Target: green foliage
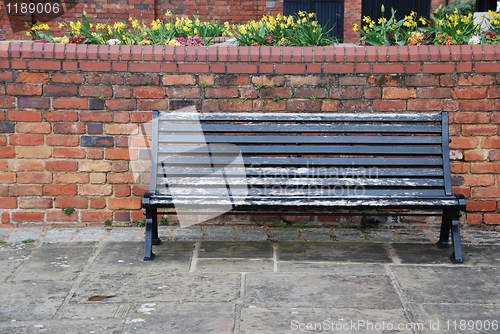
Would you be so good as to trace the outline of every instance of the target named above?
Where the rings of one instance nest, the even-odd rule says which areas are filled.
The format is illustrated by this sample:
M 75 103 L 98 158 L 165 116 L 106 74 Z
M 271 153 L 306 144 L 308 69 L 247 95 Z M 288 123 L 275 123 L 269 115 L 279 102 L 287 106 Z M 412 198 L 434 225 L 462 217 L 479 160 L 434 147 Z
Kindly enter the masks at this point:
M 159 225 L 164 226 L 168 225 L 169 221 L 168 223 L 168 219 L 167 216 L 162 216 L 161 221 L 160 219 Z
M 145 227 L 146 225 L 146 224 L 145 220 L 141 218 L 141 219 L 138 220 L 137 225 L 139 227 Z
M 104 224 L 105 227 L 109 227 L 112 226 L 112 221 L 108 219 L 108 220 L 105 221 Z
M 327 34 L 332 30 L 321 26 L 317 22 L 315 13 L 309 13 L 300 11 L 295 15 L 284 16 L 280 14 L 273 16 L 263 16 L 261 20 L 257 21 L 253 20 L 243 25 L 235 26 L 235 37 L 239 45 L 249 46 L 270 45 L 312 46 L 322 46 L 331 45 L 338 42 L 336 38 L 330 37 Z
M 455 11 L 455 9 L 457 9 L 459 15 L 466 16 L 469 14 L 474 14 L 475 10 L 476 1 L 474 0 L 465 1 L 459 0 L 454 0 L 454 1 L 449 4 L 449 5 L 444 7 L 442 10 L 444 15 L 452 15 Z
M 22 240 L 22 244 L 23 243 L 27 244 L 34 243 L 35 241 L 37 241 L 31 238 L 26 238 L 28 239 Z
M 72 214 L 72 213 L 76 211 L 75 209 L 71 207 L 66 207 L 68 208 L 63 208 L 62 211 L 68 216 Z

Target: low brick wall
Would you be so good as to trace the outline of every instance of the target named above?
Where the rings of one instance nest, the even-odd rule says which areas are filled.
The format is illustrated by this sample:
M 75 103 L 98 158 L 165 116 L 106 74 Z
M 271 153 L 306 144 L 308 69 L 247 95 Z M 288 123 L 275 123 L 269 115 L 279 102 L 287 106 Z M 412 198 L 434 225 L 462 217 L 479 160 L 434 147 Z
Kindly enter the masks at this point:
M 353 46 L 317 47 L 158 47 L 37 44 L 29 42 L 0 42 L 0 200 L 1 220 L 4 225 L 36 223 L 75 224 L 101 224 L 105 221 L 128 222 L 142 219 L 141 196 L 148 181 L 147 173 L 137 176 L 148 158 L 143 125 L 150 120 L 152 109 L 173 110 L 192 105 L 204 111 L 254 112 L 390 112 L 397 111 L 416 112 L 449 111 L 454 191 L 465 195 L 468 200 L 466 219 L 468 225 L 500 225 L 500 61 L 500 47 L 488 46 L 357 47 Z M 74 208 L 75 212 L 67 215 L 62 208 Z

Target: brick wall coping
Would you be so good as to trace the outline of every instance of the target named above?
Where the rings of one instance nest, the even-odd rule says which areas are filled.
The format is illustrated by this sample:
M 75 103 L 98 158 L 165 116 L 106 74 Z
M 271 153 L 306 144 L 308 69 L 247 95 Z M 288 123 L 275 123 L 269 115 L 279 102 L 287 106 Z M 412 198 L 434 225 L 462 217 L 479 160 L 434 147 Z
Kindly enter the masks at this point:
M 39 43 L 35 43 L 31 41 L 0 41 L 0 59 L 92 60 L 99 61 L 132 61 L 155 62 L 220 62 L 301 63 L 372 63 L 395 62 L 449 62 L 457 63 L 464 62 L 493 61 L 500 60 L 500 45 L 484 45 L 420 46 L 392 46 L 388 47 L 360 46 L 349 44 L 321 47 L 282 47 L 278 46 L 250 47 L 221 45 L 176 47 L 168 46 L 90 45 Z M 489 72 L 499 72 L 498 67 L 492 67 Z M 5 62 L 0 63 L 0 68 L 8 68 Z

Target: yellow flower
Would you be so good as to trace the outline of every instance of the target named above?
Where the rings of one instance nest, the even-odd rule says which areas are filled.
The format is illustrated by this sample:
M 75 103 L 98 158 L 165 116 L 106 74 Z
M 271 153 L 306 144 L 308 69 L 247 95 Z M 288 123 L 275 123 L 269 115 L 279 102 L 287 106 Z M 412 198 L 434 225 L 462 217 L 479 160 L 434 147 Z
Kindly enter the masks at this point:
M 301 11 L 298 12 L 299 17 L 304 17 L 305 15 L 305 13 Z
M 305 16 L 303 19 L 302 17 L 301 23 L 304 24 L 307 22 L 307 18 Z
M 64 25 L 61 21 L 61 23 L 58 23 L 58 28 L 61 29 L 65 26 Z
M 315 13 L 309 13 L 308 16 L 311 20 L 315 15 Z
M 316 27 L 317 26 L 317 22 L 316 21 L 312 21 L 314 22 L 311 22 L 311 26 Z
M 462 33 L 461 30 L 457 30 L 456 33 L 459 35 Z
M 168 18 L 172 16 L 172 14 L 170 10 L 168 10 L 167 12 L 166 10 L 165 16 Z
M 140 45 L 150 45 L 153 43 L 149 40 L 142 40 L 137 44 Z
M 195 28 L 193 31 L 194 35 L 198 35 L 198 30 Z
M 31 37 L 32 36 L 31 32 L 27 31 L 26 30 L 26 35 L 27 37 Z
M 354 32 L 356 32 L 360 29 L 359 28 L 358 24 L 354 24 L 353 29 Z
M 426 22 L 425 18 L 421 17 L 419 19 L 422 24 L 425 25 L 427 24 L 427 20 Z
M 378 23 L 378 24 L 382 24 L 387 22 L 387 19 L 385 18 L 379 18 Z

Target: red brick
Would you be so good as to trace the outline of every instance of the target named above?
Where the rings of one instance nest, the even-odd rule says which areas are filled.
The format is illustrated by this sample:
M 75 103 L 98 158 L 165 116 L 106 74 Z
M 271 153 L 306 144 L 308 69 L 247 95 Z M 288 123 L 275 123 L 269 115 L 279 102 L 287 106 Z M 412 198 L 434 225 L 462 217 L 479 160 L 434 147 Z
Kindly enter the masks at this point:
M 425 99 L 423 100 L 408 100 L 407 106 L 407 110 L 423 111 L 438 110 L 442 110 L 441 100 L 429 99 Z
M 70 73 L 67 72 L 63 73 L 56 73 L 52 74 L 52 82 L 57 83 L 77 83 L 79 84 L 84 82 L 85 78 L 83 74 L 77 73 Z
M 0 197 L 0 209 L 16 209 L 17 207 L 17 199 L 15 198 L 4 197 Z
M 69 215 L 68 215 L 60 209 L 56 210 L 47 210 L 46 213 L 46 221 L 49 222 L 77 222 L 78 220 L 78 212 L 74 212 Z
M 90 201 L 90 208 L 93 209 L 102 209 L 106 207 L 106 199 L 104 198 L 91 198 Z M 83 212 L 82 214 L 82 221 L 83 219 Z
M 493 75 L 472 74 L 470 75 L 460 75 L 458 79 L 458 85 L 463 86 L 489 86 L 493 84 L 494 84 L 495 79 Z
M 53 108 L 58 109 L 88 109 L 88 100 L 84 98 L 54 98 L 53 101 Z
M 453 137 L 455 138 L 451 138 L 450 148 L 453 149 L 472 149 L 477 148 L 477 147 L 479 143 L 479 139 L 477 138 L 459 138 Z
M 498 126 L 492 125 L 463 125 L 462 128 L 462 134 L 465 136 L 484 136 L 493 135 L 497 134 L 498 130 Z
M 287 105 L 286 101 L 282 101 L 276 102 L 269 100 L 258 99 L 253 101 L 253 106 L 252 106 L 254 111 L 285 111 L 287 106 Z M 249 109 L 248 111 L 249 111 L 253 109 Z
M 495 183 L 495 179 L 493 175 L 476 175 L 473 174 L 469 175 L 464 175 L 464 186 L 479 187 L 491 186 Z
M 247 101 L 239 100 L 234 100 L 229 99 L 225 100 L 220 100 L 219 105 L 221 111 L 238 111 L 247 112 L 252 110 L 252 101 L 248 100 Z
M 443 88 L 433 87 L 429 88 L 425 87 L 427 88 L 418 88 L 417 91 L 417 97 L 423 99 L 442 99 L 451 98 L 451 89 L 449 88 Z
M 44 212 L 12 212 L 12 220 L 16 222 L 43 222 L 44 220 Z
M 484 223 L 487 224 L 493 224 L 497 225 L 500 224 L 500 214 L 496 213 L 485 213 L 484 216 Z
M 46 111 L 44 114 L 44 119 L 49 122 L 74 122 L 78 121 L 78 113 L 75 111 Z
M 108 211 L 104 212 L 100 211 L 99 212 L 91 211 L 85 211 L 81 213 L 81 221 L 84 222 L 92 222 L 103 223 L 107 220 L 113 220 L 112 212 L 108 212 Z M 101 208 L 105 208 L 103 207 L 98 207 Z
M 191 63 L 187 64 L 179 64 L 178 67 L 179 68 L 178 72 L 183 73 L 209 73 L 209 65 L 207 64 L 194 64 Z
M 454 73 L 455 71 L 455 66 L 453 63 L 449 64 L 438 63 L 434 64 L 430 64 L 424 63 L 423 66 L 423 73 Z M 402 73 L 402 72 L 403 71 L 399 72 Z
M 61 70 L 61 61 L 51 60 L 30 60 L 29 62 L 29 66 L 30 70 Z
M 160 72 L 160 63 L 154 63 L 156 62 L 150 63 L 151 62 L 137 63 L 131 62 L 130 65 L 130 72 L 140 72 L 155 73 Z
M 51 198 L 20 198 L 19 201 L 19 208 L 24 209 L 43 209 L 52 208 L 53 203 Z
M 42 85 L 38 84 L 7 84 L 6 89 L 7 94 L 10 95 L 31 96 L 38 95 L 42 95 Z
M 115 160 L 137 160 L 138 156 L 137 154 L 137 150 L 116 148 L 109 148 L 107 149 L 106 150 L 106 159 Z
M 294 93 L 293 96 L 297 98 L 325 98 L 326 96 L 326 89 L 324 88 L 296 88 Z M 276 94 L 277 95 L 281 97 L 285 97 L 287 98 L 291 96 L 292 95 L 288 95 L 288 96 Z M 282 94 L 285 93 L 291 94 L 288 88 L 287 91 L 283 91 Z
M 44 135 L 40 134 L 12 134 L 10 137 L 10 144 L 14 146 L 42 146 L 44 143 Z
M 64 158 L 77 159 L 81 159 L 85 158 L 85 149 L 81 148 L 54 147 L 53 152 L 53 157 L 56 158 Z
M 105 124 L 104 129 L 107 135 L 112 134 L 114 135 L 119 134 L 131 135 L 129 134 L 137 134 L 138 132 L 138 125 L 136 124 Z
M 78 89 L 76 85 L 45 85 L 44 88 L 44 96 L 77 96 L 78 94 Z
M 117 185 L 115 186 L 114 187 L 114 191 L 115 197 L 128 197 L 131 195 L 131 191 L 130 186 L 126 185 Z
M 323 72 L 326 73 L 340 73 L 353 74 L 354 72 L 354 64 L 325 64 L 324 67 Z M 292 74 L 300 74 L 303 72 L 296 72 L 294 73 L 289 73 Z M 288 74 L 287 72 L 283 72 L 283 73 Z
M 77 195 L 77 185 L 75 184 L 64 184 L 60 185 L 56 184 L 53 184 L 49 185 L 44 185 L 43 188 L 43 192 L 45 196 L 62 196 Z
M 107 97 L 111 97 L 113 93 L 111 87 L 109 86 L 80 86 L 79 88 L 79 92 L 80 96 L 93 97 L 101 97 L 99 96 Z
M 11 185 L 9 191 L 9 195 L 12 196 L 42 196 L 43 194 L 43 186 L 41 185 Z
M 333 100 L 327 99 L 322 101 L 321 111 L 328 112 L 333 112 L 338 111 L 338 102 L 337 100 Z
M 488 112 L 461 112 L 459 113 L 455 113 L 454 116 L 454 123 L 471 124 L 476 124 L 481 123 L 485 124 L 490 123 L 490 113 Z
M 138 99 L 137 102 L 137 110 L 149 111 L 154 110 L 167 110 L 168 108 L 168 99 Z M 143 114 L 141 113 L 135 113 L 135 111 L 132 115 L 132 119 L 137 118 L 137 114 Z M 143 122 L 141 121 L 135 121 L 138 122 Z M 148 121 L 143 121 L 146 122 Z
M 134 87 L 133 92 L 134 99 L 135 98 L 149 98 L 147 99 L 156 98 L 165 98 L 166 94 L 166 89 L 161 87 Z
M 488 174 L 495 173 L 493 174 L 500 173 L 500 163 L 485 162 L 483 163 L 472 163 L 471 166 L 471 173 L 481 173 Z
M 489 152 L 489 160 L 494 161 L 499 161 L 500 159 L 500 150 L 493 150 Z
M 416 96 L 416 90 L 414 89 L 402 88 L 392 87 L 388 87 L 390 88 L 383 88 L 382 93 L 382 98 L 387 99 L 408 99 L 415 98 Z
M 45 84 L 49 83 L 50 79 L 50 77 L 48 73 L 44 72 L 19 72 L 17 76 L 16 81 L 20 83 L 32 83 Z
M 45 167 L 45 160 L 25 159 L 16 159 L 9 162 L 9 170 L 12 171 L 16 172 L 37 171 L 44 171 Z
M 79 187 L 79 195 L 86 196 L 108 196 L 112 194 L 112 186 L 110 185 L 102 185 L 88 184 L 84 184 Z
M 483 201 L 475 200 L 468 200 L 466 204 L 466 207 L 467 211 L 495 211 L 496 207 L 496 201 L 492 200 L 488 201 L 489 200 L 481 200 Z
M 269 88 L 263 87 L 265 88 L 260 89 L 260 94 L 261 98 L 268 98 L 272 99 L 276 97 L 277 96 L 281 98 L 289 98 L 292 96 L 292 92 L 290 88 L 286 87 Z M 295 97 L 300 98 L 300 95 Z M 323 91 L 323 97 L 325 93 Z M 307 96 L 308 98 L 311 96 Z
M 459 106 L 460 110 L 465 111 L 488 111 L 495 110 L 495 105 L 494 100 L 462 100 L 459 102 Z
M 482 150 L 477 151 L 473 150 L 468 150 L 464 152 L 464 157 L 462 158 L 466 161 L 485 161 L 489 152 Z
M 56 196 L 55 198 L 54 207 L 57 208 L 69 208 L 67 207 L 75 208 L 84 209 L 88 208 L 88 199 L 83 197 L 68 197 Z
M 78 164 L 76 161 L 60 160 L 54 160 L 50 161 L 46 161 L 46 170 L 49 171 L 76 171 L 78 168 Z
M 373 103 L 373 110 L 376 111 L 401 111 L 406 110 L 406 101 L 402 100 L 374 100 Z
M 105 62 L 101 61 L 97 62 L 93 62 L 81 61 L 80 63 L 79 61 L 80 69 L 81 71 L 100 72 L 107 72 L 111 71 L 111 63 L 109 62 Z
M 36 111 L 14 110 L 8 110 L 7 113 L 9 121 L 26 122 L 41 122 L 42 120 L 42 114 L 40 111 Z
M 51 157 L 52 153 L 51 149 L 47 147 L 16 147 L 16 158 L 39 159 L 46 159 Z
M 78 136 L 70 135 L 50 135 L 46 137 L 46 145 L 51 146 L 78 146 L 80 142 Z
M 491 148 L 496 148 L 496 149 L 500 148 L 500 138 L 484 138 L 482 141 L 482 148 L 486 149 Z
M 85 124 L 83 123 L 58 123 L 54 124 L 53 129 L 54 134 L 84 134 L 86 131 Z
M 141 208 L 141 198 L 109 198 L 108 201 L 108 209 L 113 210 L 137 210 Z
M 49 123 L 30 123 L 18 122 L 16 125 L 16 132 L 19 133 L 30 133 L 34 134 L 36 133 L 43 134 L 47 134 L 51 132 L 51 124 Z
M 483 215 L 481 214 L 475 214 L 467 213 L 467 215 L 466 219 L 467 225 L 481 225 L 483 221 Z
M 136 179 L 133 173 L 110 173 L 106 176 L 108 176 L 107 181 L 110 184 L 132 184 L 136 183 Z
M 168 88 L 168 94 L 167 94 L 169 98 L 177 98 L 187 99 L 200 98 L 201 89 L 196 87 L 172 87 Z M 221 89 L 223 88 L 218 88 Z
M 17 175 L 17 182 L 20 184 L 47 184 L 52 183 L 52 174 L 48 172 L 19 172 Z
M 452 98 L 457 99 L 482 99 L 486 98 L 487 91 L 487 87 L 468 87 L 466 88 L 454 88 L 452 94 Z

